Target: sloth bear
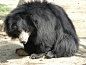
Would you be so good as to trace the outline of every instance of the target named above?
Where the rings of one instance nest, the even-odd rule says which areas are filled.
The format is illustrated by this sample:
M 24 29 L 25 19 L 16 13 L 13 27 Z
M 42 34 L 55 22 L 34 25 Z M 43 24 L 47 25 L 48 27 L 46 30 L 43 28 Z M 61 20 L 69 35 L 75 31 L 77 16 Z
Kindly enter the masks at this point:
M 78 37 L 75 30 L 74 26 L 72 22 L 68 16 L 65 12 L 61 6 L 60 8 L 60 6 L 45 2 L 33 2 L 29 3 L 26 3 L 19 6 L 12 11 L 7 16 L 5 22 L 4 20 L 6 32 L 8 35 L 9 36 L 13 38 L 11 39 L 19 38 L 20 42 L 23 43 L 24 47 L 24 50 L 23 48 L 17 49 L 16 48 L 16 53 L 21 56 L 28 55 L 32 58 L 39 58 L 44 56 L 45 54 L 45 57 L 50 58 L 67 57 L 74 55 L 77 51 L 79 46 Z

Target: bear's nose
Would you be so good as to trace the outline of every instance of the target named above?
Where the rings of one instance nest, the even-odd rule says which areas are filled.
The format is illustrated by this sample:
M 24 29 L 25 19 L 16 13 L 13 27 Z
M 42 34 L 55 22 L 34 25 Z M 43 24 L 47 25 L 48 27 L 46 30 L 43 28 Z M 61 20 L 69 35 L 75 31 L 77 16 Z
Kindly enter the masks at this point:
M 26 44 L 26 41 L 21 41 L 21 43 Z
M 28 32 L 22 31 L 19 36 L 19 39 L 21 43 L 26 44 L 28 40 L 29 36 Z

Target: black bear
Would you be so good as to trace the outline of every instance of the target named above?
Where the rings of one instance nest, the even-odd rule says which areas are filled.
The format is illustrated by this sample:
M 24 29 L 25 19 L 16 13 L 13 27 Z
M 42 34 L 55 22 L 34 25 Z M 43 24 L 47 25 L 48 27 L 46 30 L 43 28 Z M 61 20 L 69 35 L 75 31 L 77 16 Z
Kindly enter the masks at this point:
M 31 58 L 39 58 L 45 55 L 48 58 L 53 58 L 64 57 L 68 57 L 73 55 L 75 55 L 73 54 L 77 52 L 79 46 L 78 37 L 75 30 L 74 26 L 72 22 L 68 16 L 65 12 L 61 6 L 60 8 L 60 6 L 45 2 L 32 2 L 30 3 L 26 3 L 19 6 L 12 11 L 11 12 L 6 18 L 7 19 L 3 22 L 5 22 L 5 26 L 6 32 L 8 35 L 9 36 L 13 38 L 13 39 L 15 38 L 19 38 L 20 42 L 23 43 L 24 47 L 24 49 L 20 48 L 21 49 L 16 49 L 16 53 L 19 55 L 30 55 Z

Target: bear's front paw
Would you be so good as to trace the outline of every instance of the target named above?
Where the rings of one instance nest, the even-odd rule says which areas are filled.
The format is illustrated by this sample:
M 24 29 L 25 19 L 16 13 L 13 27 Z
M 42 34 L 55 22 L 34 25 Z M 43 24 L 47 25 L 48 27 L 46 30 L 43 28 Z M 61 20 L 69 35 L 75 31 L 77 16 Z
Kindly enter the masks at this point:
M 28 56 L 28 54 L 24 49 L 20 48 L 18 49 L 16 49 L 16 53 L 20 56 Z
M 34 54 L 31 54 L 30 58 L 32 59 L 36 59 L 37 57 L 36 56 L 38 55 Z
M 45 54 L 45 53 L 38 54 L 32 53 L 34 54 L 31 54 L 30 58 L 35 59 L 43 57 Z

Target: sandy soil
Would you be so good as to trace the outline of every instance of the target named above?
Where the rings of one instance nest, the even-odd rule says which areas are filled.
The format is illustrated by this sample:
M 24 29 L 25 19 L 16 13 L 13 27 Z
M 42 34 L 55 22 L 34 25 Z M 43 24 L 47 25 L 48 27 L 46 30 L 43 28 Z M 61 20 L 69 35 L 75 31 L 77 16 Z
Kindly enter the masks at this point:
M 73 22 L 75 26 L 77 33 L 80 39 L 80 43 L 79 50 L 74 56 L 70 57 L 53 58 L 51 59 L 39 58 L 41 59 L 31 59 L 27 56 L 18 56 L 15 52 L 16 48 L 22 48 L 20 47 L 24 48 L 23 47 L 22 43 L 21 45 L 18 39 L 14 40 L 10 40 L 12 39 L 8 37 L 4 32 L 0 32 L 0 65 L 20 65 L 18 64 L 23 65 L 86 65 L 86 32 L 85 34 L 86 30 L 86 6 L 85 8 L 86 4 L 86 0 L 68 0 L 70 1 L 66 0 L 59 0 L 55 2 L 52 2 L 56 4 L 57 4 L 63 7 L 66 11 L 69 16 Z M 10 1 L 6 0 L 0 0 L 3 4 L 3 1 L 7 1 L 6 3 L 9 2 L 8 5 L 12 4 L 10 5 L 13 6 L 17 4 L 12 0 L 8 0 Z M 0 18 L 1 20 L 3 19 L 1 18 Z M 14 0 L 16 1 L 18 0 Z

